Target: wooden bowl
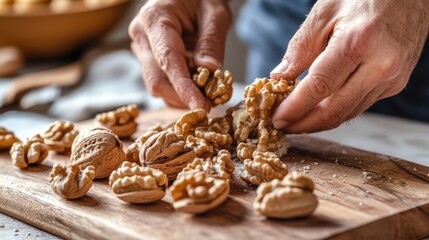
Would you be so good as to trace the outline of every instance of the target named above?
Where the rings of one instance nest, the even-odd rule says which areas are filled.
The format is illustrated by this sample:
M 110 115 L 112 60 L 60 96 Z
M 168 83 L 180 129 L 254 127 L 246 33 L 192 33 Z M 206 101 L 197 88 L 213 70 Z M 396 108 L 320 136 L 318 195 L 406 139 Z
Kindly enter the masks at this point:
M 54 12 L 47 5 L 37 10 L 19 13 L 10 11 L 0 13 L 0 47 L 11 45 L 20 48 L 27 58 L 33 58 L 42 59 L 64 56 L 72 53 L 81 49 L 86 45 L 99 39 L 115 25 L 127 11 L 131 3 L 131 0 L 118 0 L 113 3 L 106 5 L 94 7 L 88 7 L 84 5 L 76 6 L 69 10 L 62 12 Z

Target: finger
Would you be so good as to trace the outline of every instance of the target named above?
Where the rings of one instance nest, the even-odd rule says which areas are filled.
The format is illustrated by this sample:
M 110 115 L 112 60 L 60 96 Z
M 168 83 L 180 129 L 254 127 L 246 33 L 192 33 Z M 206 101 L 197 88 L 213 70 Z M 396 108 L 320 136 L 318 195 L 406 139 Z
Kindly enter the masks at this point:
M 186 104 L 184 104 L 163 72 L 159 67 L 152 54 L 150 50 L 149 45 L 146 39 L 143 36 L 137 40 L 141 43 L 132 42 L 131 48 L 139 60 L 141 64 L 141 70 L 143 79 L 148 90 L 153 96 L 163 97 L 165 101 L 169 106 L 179 108 L 186 108 Z
M 170 16 L 160 15 L 157 8 L 145 12 L 151 16 L 160 16 L 157 18 L 143 21 L 146 34 L 148 38 L 151 50 L 159 66 L 167 76 L 173 87 L 183 102 L 184 102 L 192 109 L 201 108 L 209 111 L 211 106 L 209 100 L 205 98 L 190 78 L 190 74 L 188 68 L 185 58 L 185 47 L 180 35 L 181 29 L 179 25 L 180 21 Z
M 358 69 L 340 89 L 331 96 L 325 99 L 321 102 L 311 111 L 299 121 L 294 124 L 287 127 L 284 130 L 291 133 L 314 132 L 336 128 L 344 122 L 358 115 L 363 111 L 363 107 L 367 107 L 375 101 L 382 91 L 382 87 L 373 85 L 371 80 L 366 78 L 373 73 L 373 68 L 367 65 L 361 65 Z
M 278 80 L 282 79 L 293 79 L 297 77 L 310 67 L 312 63 L 323 50 L 335 24 L 335 20 L 333 17 L 337 9 L 335 1 L 323 2 L 325 1 L 318 1 L 314 6 L 306 19 L 299 29 L 289 42 L 287 50 L 280 64 L 273 69 L 270 74 L 271 78 Z
M 342 31 L 338 30 L 334 34 L 325 50 L 317 58 L 309 70 L 309 74 L 299 83 L 294 91 L 280 105 L 273 116 L 273 122 L 276 128 L 285 128 L 288 124 L 290 125 L 299 121 L 324 99 L 328 97 L 338 90 L 356 69 L 362 58 L 362 51 L 356 40 L 356 37 L 351 33 L 346 34 Z
M 223 0 L 221 5 L 218 0 L 214 1 L 202 1 L 201 4 L 203 15 L 199 17 L 199 33 L 197 41 L 194 60 L 197 65 L 207 67 L 210 71 L 214 71 L 218 68 L 222 68 L 224 57 L 225 42 L 228 30 L 232 20 L 232 16 L 227 3 Z

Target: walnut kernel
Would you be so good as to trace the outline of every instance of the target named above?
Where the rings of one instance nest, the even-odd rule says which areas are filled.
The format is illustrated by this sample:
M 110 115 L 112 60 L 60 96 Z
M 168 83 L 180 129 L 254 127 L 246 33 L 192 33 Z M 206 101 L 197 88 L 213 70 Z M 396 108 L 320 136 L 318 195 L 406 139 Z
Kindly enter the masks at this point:
M 89 190 L 92 186 L 94 177 L 95 175 L 93 166 L 87 166 L 82 171 L 78 165 L 70 165 L 67 167 L 62 166 L 59 164 L 55 164 L 49 176 L 49 180 L 52 188 L 55 193 L 60 196 L 66 199 L 76 199 L 81 197 L 85 195 Z
M 10 150 L 11 159 L 14 165 L 20 168 L 27 168 L 28 165 L 41 163 L 48 155 L 48 148 L 44 142 L 43 138 L 38 134 L 29 139 L 23 142 L 17 142 L 13 144 Z
M 176 123 L 174 128 L 177 135 L 181 135 L 185 138 L 189 135 L 193 135 L 195 130 L 195 128 L 202 126 L 207 126 L 208 124 L 208 120 L 207 113 L 205 110 L 201 109 L 197 109 L 197 110 L 190 111 L 182 115 Z
M 245 159 L 244 162 L 245 170 L 240 177 L 244 180 L 251 184 L 256 185 L 260 185 L 261 183 L 270 181 L 274 179 L 282 179 L 288 172 L 287 166 L 281 162 L 275 153 L 271 152 L 265 152 L 255 151 L 253 154 L 253 159 Z
M 136 104 L 130 104 L 132 105 L 125 106 L 109 112 L 98 114 L 96 117 L 96 119 L 100 125 L 108 128 L 114 132 L 117 135 L 122 138 L 129 137 L 136 132 L 137 128 L 136 118 L 137 118 L 139 114 L 139 110 Z
M 79 133 L 75 126 L 72 122 L 64 121 L 55 121 L 55 122 L 49 126 L 48 130 L 42 134 L 45 142 L 49 149 L 49 150 L 53 150 L 62 153 L 69 154 L 74 140 Z
M 14 133 L 7 130 L 6 128 L 0 127 L 0 151 L 4 149 L 10 149 L 14 143 L 19 142 L 21 141 L 16 137 L 15 137 Z

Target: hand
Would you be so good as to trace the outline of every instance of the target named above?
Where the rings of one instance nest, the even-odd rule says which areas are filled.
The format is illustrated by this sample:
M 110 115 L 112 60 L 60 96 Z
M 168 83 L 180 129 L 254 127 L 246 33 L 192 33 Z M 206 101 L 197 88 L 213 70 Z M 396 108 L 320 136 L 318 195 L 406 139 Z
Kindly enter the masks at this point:
M 289 43 L 288 48 L 282 61 L 271 73 L 272 79 L 283 79 L 295 78 L 309 68 L 309 73 L 298 85 L 291 95 L 282 102 L 273 116 L 274 127 L 293 133 L 312 132 L 335 128 L 345 121 L 353 118 L 368 108 L 376 101 L 399 93 L 406 85 L 413 69 L 417 62 L 429 32 L 429 1 L 421 0 L 410 1 L 400 0 L 358 1 L 336 0 L 319 0 L 314 6 L 304 23 Z
M 163 97 L 167 104 L 173 107 L 188 107 L 192 109 L 201 108 L 209 110 L 211 106 L 210 101 L 206 99 L 192 81 L 184 54 L 192 56 L 196 65 L 205 67 L 212 71 L 222 67 L 226 34 L 232 19 L 227 0 L 149 0 L 142 8 L 132 22 L 129 28 L 129 34 L 132 40 L 131 48 L 141 63 L 142 75 L 147 88 L 155 96 Z

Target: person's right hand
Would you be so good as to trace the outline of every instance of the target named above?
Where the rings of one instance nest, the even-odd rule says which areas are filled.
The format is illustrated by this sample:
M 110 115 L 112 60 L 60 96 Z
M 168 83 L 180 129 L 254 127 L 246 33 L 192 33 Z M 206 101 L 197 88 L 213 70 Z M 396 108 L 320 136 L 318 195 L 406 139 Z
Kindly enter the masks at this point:
M 161 1 L 149 0 L 142 8 L 130 25 L 129 34 L 132 40 L 132 50 L 141 62 L 142 75 L 147 88 L 155 96 L 161 96 L 171 107 L 188 107 L 192 109 L 201 108 L 209 110 L 211 106 L 210 101 L 204 97 L 200 91 L 194 84 L 191 78 L 185 55 L 191 55 L 196 65 L 205 67 L 212 71 L 223 66 L 224 50 L 226 36 L 232 17 L 227 0 L 167 0 Z

